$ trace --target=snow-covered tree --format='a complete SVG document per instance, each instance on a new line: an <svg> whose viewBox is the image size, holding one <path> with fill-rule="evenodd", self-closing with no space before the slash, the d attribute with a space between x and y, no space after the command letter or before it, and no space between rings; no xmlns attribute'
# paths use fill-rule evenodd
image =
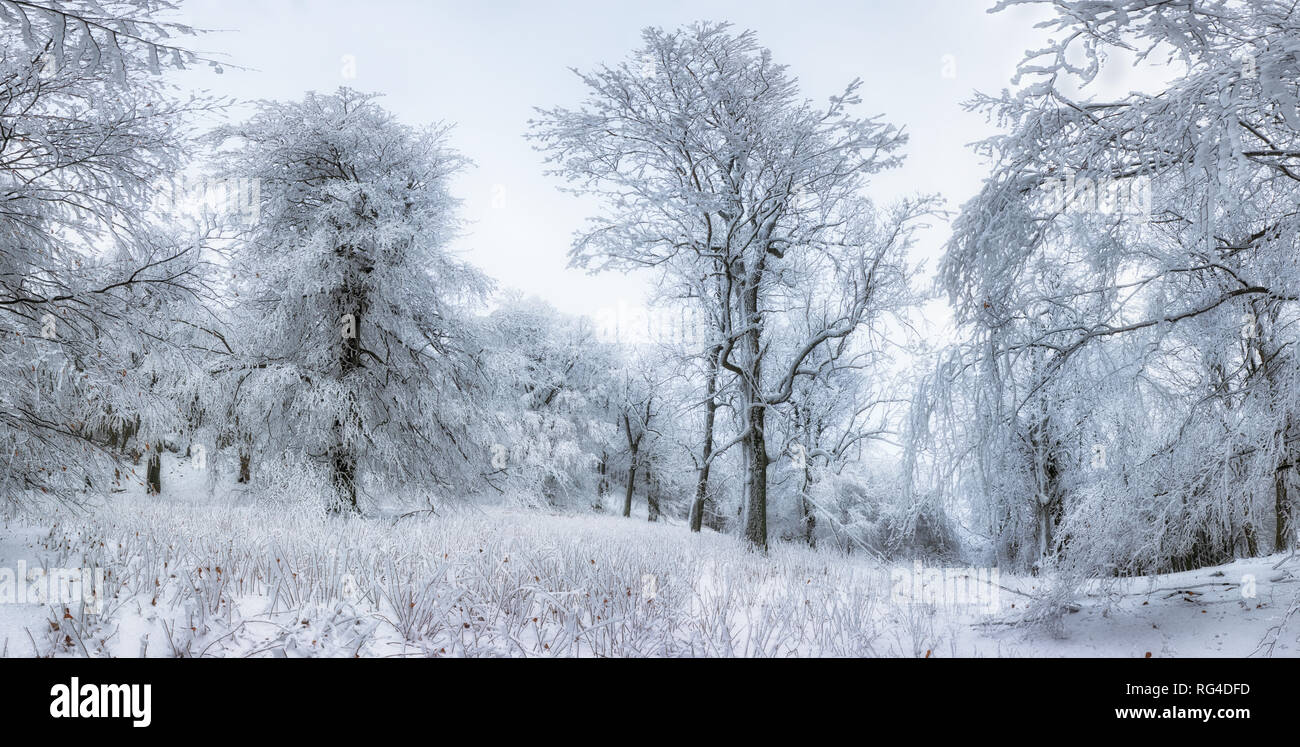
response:
<svg viewBox="0 0 1300 747"><path fill-rule="evenodd" d="M447 145L448 126L414 128L403 124L376 103L375 96L344 88L331 95L310 93L300 102L265 102L247 123L220 128L219 175L260 183L260 220L235 250L232 272L240 308L235 320L245 347L226 374L241 377L243 393L238 408L241 428L259 423L264 458L285 456L324 468L341 505L356 509L361 488L437 490L448 496L470 490L486 469L486 447L477 441L482 372L473 360L467 306L479 301L489 282L446 248L458 225L447 181L467 163Z"/></svg>
<svg viewBox="0 0 1300 747"><path fill-rule="evenodd" d="M907 245L912 224L929 206L921 200L880 214L861 198L867 176L898 164L905 138L894 126L853 116L862 85L856 80L822 109L800 98L795 80L749 32L733 33L727 24L703 23L675 31L644 30L644 45L630 61L580 75L590 95L580 109L544 109L530 134L547 152L556 172L570 180L576 191L601 196L605 210L573 246L574 264L623 269L676 265L690 268L690 275L718 278L717 308L719 364L736 378L741 426L738 441L745 463L746 539L759 548L767 545L768 411L788 402L797 379L823 372L804 364L817 346L853 335L874 313L881 277L877 271ZM781 294L820 258L834 258L823 266L835 275L834 314L787 355L772 358L768 322Z"/></svg>
<svg viewBox="0 0 1300 747"><path fill-rule="evenodd" d="M479 338L485 368L492 372L496 437L492 447L492 483L501 475L514 497L549 506L563 505L581 496L591 506L608 487L610 460L618 445L613 401L618 365L617 352L596 339L595 329L585 320L566 317L543 302L509 296L489 318L487 332Z"/></svg>
<svg viewBox="0 0 1300 747"><path fill-rule="evenodd" d="M173 4L162 2L24 2L0 1L0 203L0 381L0 451L4 452L3 490L8 497L34 491L65 496L86 489L105 490L127 478L117 456L131 448L157 453L159 438L175 424L175 409L159 373L176 365L175 315L203 292L201 264L192 247L149 219L151 196L158 182L179 166L184 154L184 122L206 102L172 100L158 75L160 57L182 67L199 58L176 45L175 38L193 30L157 20Z"/></svg>
<svg viewBox="0 0 1300 747"><path fill-rule="evenodd" d="M1026 564L1052 560L1093 575L1186 568L1257 551L1265 504L1276 548L1293 541L1297 368L1290 343L1300 285L1296 255L1300 115L1297 111L1300 24L1288 2L1177 3L1053 1L1055 40L1021 63L1022 88L971 102L1007 129L979 147L993 164L993 174L956 223L940 275L970 344L942 379L963 375L975 383L959 407L974 415L953 455L981 479L965 484L987 509L1000 556L1021 554ZM1162 58L1161 83L1116 96L1097 91L1099 72L1126 56L1145 68ZM999 9L1038 0L1005 0Z"/></svg>

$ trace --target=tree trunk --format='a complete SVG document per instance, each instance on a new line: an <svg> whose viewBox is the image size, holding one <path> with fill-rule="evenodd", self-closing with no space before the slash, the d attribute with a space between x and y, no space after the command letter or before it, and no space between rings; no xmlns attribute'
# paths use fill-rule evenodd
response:
<svg viewBox="0 0 1300 747"><path fill-rule="evenodd" d="M343 443L341 422L336 421L337 445L332 450L331 458L332 482L337 497L331 506L331 512L340 512L346 508L359 513L356 484L356 463L354 458Z"/></svg>
<svg viewBox="0 0 1300 747"><path fill-rule="evenodd" d="M746 518L745 537L755 547L767 549L767 523L766 519L767 501L766 483L768 462L764 430L765 408L762 404L750 404L748 408L749 433L742 441L742 452L745 469Z"/></svg>
<svg viewBox="0 0 1300 747"><path fill-rule="evenodd" d="M802 468L801 484L799 491L799 533L802 539L810 548L815 546L816 515L814 511L810 494L813 483L813 463L815 446L820 444L824 426L819 418L815 425L811 406L801 406L797 404L794 407L794 419L797 429L803 440L799 462Z"/></svg>
<svg viewBox="0 0 1300 747"><path fill-rule="evenodd" d="M344 312L339 322L341 329L341 341L339 357L339 379L345 381L362 366L362 352L361 335L363 314L366 310L366 301L360 290L360 283L352 278L346 277L341 288L341 298L338 307ZM335 420L335 443L330 452L333 485L338 496L331 509L338 512L346 508L359 513L357 498L357 459L346 444L344 420ZM355 421L357 415L354 403L349 396L348 409L344 417Z"/></svg>
<svg viewBox="0 0 1300 747"><path fill-rule="evenodd" d="M816 538L815 534L816 524L816 514L812 511L812 507L810 502L805 495L801 500L803 515L803 538L806 544L811 548L816 548Z"/></svg>
<svg viewBox="0 0 1300 747"><path fill-rule="evenodd" d="M816 516L812 509L811 502L808 497L812 482L811 467L805 456L804 472L800 495L802 533L804 542L810 547L815 547L815 538Z"/></svg>
<svg viewBox="0 0 1300 747"><path fill-rule="evenodd" d="M156 443L149 455L147 462L147 477L146 484L147 494L156 495L161 492L161 450Z"/></svg>
<svg viewBox="0 0 1300 747"><path fill-rule="evenodd" d="M639 456L639 446L644 435L643 431L634 438L632 434L629 414L624 410L623 419L627 443L629 450L629 467L627 479L623 512L623 517L630 517ZM650 408L647 404L647 414Z"/></svg>
<svg viewBox="0 0 1300 747"><path fill-rule="evenodd" d="M717 407L716 396L719 368L718 357L721 352L721 346L716 346L710 352L706 390L707 394L701 465L698 471L695 495L691 508L689 522L691 532L701 532L704 505L707 495L713 449L714 431Z"/></svg>
<svg viewBox="0 0 1300 747"><path fill-rule="evenodd" d="M636 472L637 472L636 463L637 455L634 449L631 454L631 459L626 486L624 503L622 515L630 518L633 498Z"/></svg>
<svg viewBox="0 0 1300 747"><path fill-rule="evenodd" d="M1287 549L1292 545L1294 528L1293 519L1293 508L1288 473L1295 467L1297 455L1291 446L1295 428L1294 420L1290 409L1284 411L1281 431L1277 434L1280 442L1280 453L1274 473L1275 522L1274 551L1279 552ZM1262 333L1251 336L1248 341L1254 349L1250 354L1249 360L1265 361L1273 358L1265 350ZM1264 368L1266 380L1273 392L1281 392L1283 387L1277 380L1277 370L1272 366ZM1256 321L1256 331L1262 331L1262 327Z"/></svg>
<svg viewBox="0 0 1300 747"><path fill-rule="evenodd" d="M741 443L745 475L746 513L745 537L753 547L767 549L767 477L768 457L766 449L765 426L766 404L763 393L761 331L762 315L758 305L758 281L752 280L741 295L744 321L748 328L742 339L745 374L742 378L742 404L745 412L744 425L747 434Z"/></svg>
<svg viewBox="0 0 1300 747"><path fill-rule="evenodd" d="M608 494L610 486L608 471L609 467L607 453L603 452L598 464L598 473L599 477L597 489L600 500L603 506L605 496Z"/></svg>
<svg viewBox="0 0 1300 747"><path fill-rule="evenodd" d="M648 522L657 522L661 515L660 502L660 485L654 470L653 466L647 466L646 471Z"/></svg>
<svg viewBox="0 0 1300 747"><path fill-rule="evenodd" d="M1292 540L1292 513L1288 488L1287 474L1291 467L1289 463L1283 463L1276 468L1274 475L1275 505L1275 533L1274 552L1284 551L1290 547Z"/></svg>
<svg viewBox="0 0 1300 747"><path fill-rule="evenodd" d="M251 452L240 449L239 456L239 468L238 483L248 484L251 479Z"/></svg>

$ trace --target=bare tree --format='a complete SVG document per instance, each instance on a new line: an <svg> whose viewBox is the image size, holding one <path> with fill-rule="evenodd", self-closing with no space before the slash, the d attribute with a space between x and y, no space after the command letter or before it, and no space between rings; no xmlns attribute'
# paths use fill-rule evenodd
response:
<svg viewBox="0 0 1300 747"><path fill-rule="evenodd" d="M804 366L813 350L825 342L849 337L873 313L883 268L907 243L912 224L931 207L925 200L906 204L880 220L859 193L868 175L898 165L905 138L896 128L873 119L855 119L849 112L859 101L860 81L851 83L822 110L799 98L795 81L748 32L733 34L727 24L704 23L672 32L652 28L643 32L644 45L632 61L580 75L590 94L582 109L544 109L531 134L577 191L601 195L608 209L573 246L574 264L624 269L675 265L718 280L719 366L735 375L740 399L740 434L733 443L741 446L745 468L746 536L757 548L767 544L767 412L788 401L797 378L822 375L824 368ZM770 356L768 321L785 289L806 281L811 268L835 274L836 307L826 323L777 361Z"/></svg>

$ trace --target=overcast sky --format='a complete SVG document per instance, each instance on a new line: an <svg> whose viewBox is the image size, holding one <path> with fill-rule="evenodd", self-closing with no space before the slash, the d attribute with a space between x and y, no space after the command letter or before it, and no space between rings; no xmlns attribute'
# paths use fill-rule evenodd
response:
<svg viewBox="0 0 1300 747"><path fill-rule="evenodd" d="M557 0L545 2L435 2L431 0L186 0L183 21L217 31L191 44L199 50L223 54L249 71L228 70L221 76L204 67L180 75L179 82L243 100L300 98L306 90L326 92L343 85L386 95L381 103L411 125L443 120L457 124L451 142L477 165L454 185L470 224L457 249L501 284L547 300L565 312L595 316L610 308L644 303L646 278L607 273L595 277L567 267L567 250L592 206L556 190L557 180L543 173L542 158L522 136L535 106L576 105L584 94L570 67L586 70L627 58L639 45L639 31L646 26L674 27L699 20L726 20L750 30L800 79L805 95L821 103L855 77L864 79L862 114L882 114L911 133L905 167L875 180L871 195L882 200L917 192L942 193L953 210L975 193L985 169L966 145L993 132L988 124L960 107L974 89L996 92L1006 87L1025 49L1039 45L1045 33L1033 28L1035 16L1021 9L990 15L991 0L809 0L805 2L674 0L634 3ZM934 258L948 231L941 225L925 234L916 256Z"/></svg>

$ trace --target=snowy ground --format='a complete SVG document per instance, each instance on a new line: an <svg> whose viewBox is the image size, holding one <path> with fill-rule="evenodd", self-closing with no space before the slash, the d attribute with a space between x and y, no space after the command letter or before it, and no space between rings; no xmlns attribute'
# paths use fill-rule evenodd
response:
<svg viewBox="0 0 1300 747"><path fill-rule="evenodd" d="M796 656L1298 656L1300 615L1296 615L1300 559L1262 558L1186 573L1131 580L1089 593L1058 631L1020 623L1041 579L1000 576L980 602L946 593L912 604L897 593L915 566L884 567L868 559L780 546L765 557L746 551L734 538L611 516L570 517L497 509L350 518L330 517L224 490L214 500L202 479L182 461L168 464L163 497L145 497L140 487L91 512L61 511L43 521L15 516L0 523L0 569L103 567L105 604L98 615L80 605L0 603L0 650L6 656Z"/></svg>

